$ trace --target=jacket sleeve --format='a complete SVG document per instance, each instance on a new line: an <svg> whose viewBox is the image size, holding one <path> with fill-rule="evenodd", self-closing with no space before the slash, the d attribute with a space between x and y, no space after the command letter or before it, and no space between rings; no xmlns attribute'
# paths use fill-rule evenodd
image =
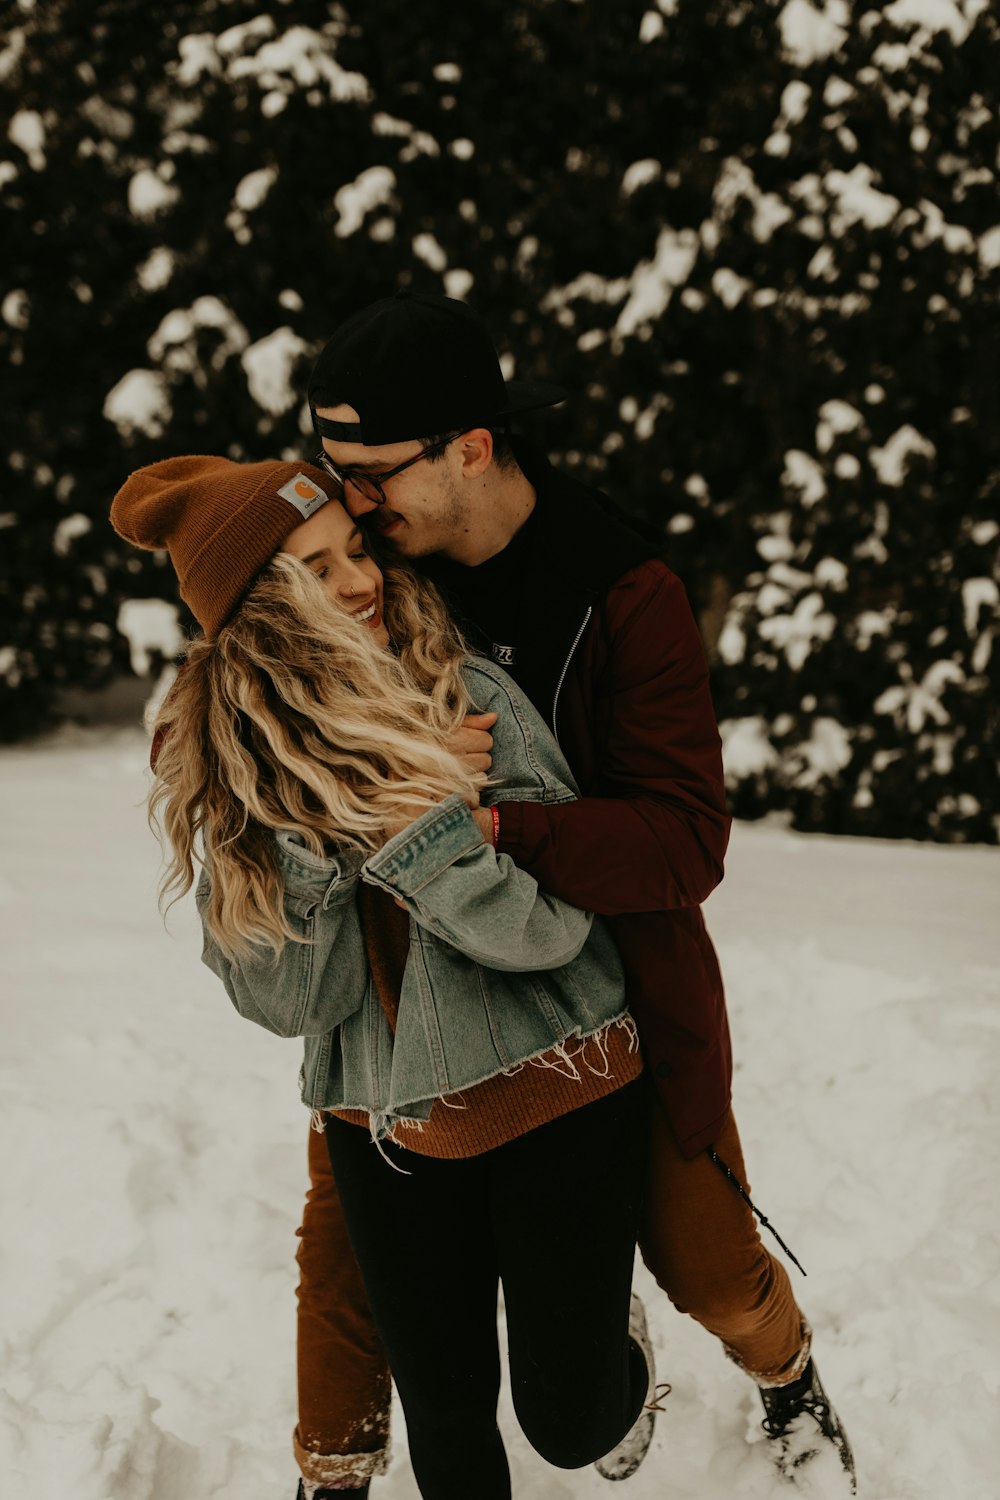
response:
<svg viewBox="0 0 1000 1500"><path fill-rule="evenodd" d="M245 1018L282 1037L321 1035L335 1028L363 1004L370 976L356 906L357 877L324 879L314 893L285 894L285 915L300 941L288 939L276 957L268 948L256 947L233 958L226 957L212 937L204 917L210 888L207 875L200 881L196 897L202 920L204 945L201 959L221 980L235 1008Z"/></svg>
<svg viewBox="0 0 1000 1500"><path fill-rule="evenodd" d="M720 740L710 696L707 665L697 628L681 582L663 563L643 564L610 589L604 602L608 660L601 680L587 685L594 702L593 732L598 744L597 782L604 794L557 806L517 802L501 806L499 848L535 877L543 888L569 902L604 915L665 910L701 904L721 879L730 823L726 810ZM594 620L587 635L601 625Z"/></svg>
<svg viewBox="0 0 1000 1500"><path fill-rule="evenodd" d="M588 937L593 917L540 890L532 876L486 843L462 798L455 794L416 820L365 862L361 877L398 897L418 924L481 965L499 970L526 971L558 968L577 956Z"/></svg>

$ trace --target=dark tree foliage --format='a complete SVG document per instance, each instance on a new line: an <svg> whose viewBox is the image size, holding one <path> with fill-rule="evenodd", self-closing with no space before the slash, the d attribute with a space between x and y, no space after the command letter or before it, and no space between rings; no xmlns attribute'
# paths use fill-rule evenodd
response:
<svg viewBox="0 0 1000 1500"><path fill-rule="evenodd" d="M156 15L141 0L27 0L7 7L0 84L9 135L0 156L4 269L0 354L8 363L0 518L0 727L12 739L50 721L63 685L96 685L129 666L123 604L175 597L162 559L127 553L106 524L109 501L129 469L174 452L212 451L250 458L312 451L301 399L310 361L336 323L356 306L402 284L470 298L487 318L512 369L569 385L575 398L537 428L555 454L656 530L696 603L711 653L734 810L748 817L783 808L799 828L944 839L996 840L998 436L998 20L979 0L904 0L876 9L837 0L480 1L475 5L181 0Z"/></svg>

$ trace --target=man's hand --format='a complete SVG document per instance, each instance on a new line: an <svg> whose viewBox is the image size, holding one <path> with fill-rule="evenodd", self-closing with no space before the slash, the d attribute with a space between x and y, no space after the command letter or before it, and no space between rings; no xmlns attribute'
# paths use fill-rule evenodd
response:
<svg viewBox="0 0 1000 1500"><path fill-rule="evenodd" d="M481 781L485 781L492 764L492 736L489 731L497 721L498 713L466 715L463 727L453 735L449 747ZM493 826L491 811L470 803L470 811L486 843L493 843Z"/></svg>
<svg viewBox="0 0 1000 1500"><path fill-rule="evenodd" d="M484 777L491 768L493 738L489 731L499 718L496 712L484 714L470 714L465 717L464 725L453 734L448 744L449 750L464 762L467 769Z"/></svg>
<svg viewBox="0 0 1000 1500"><path fill-rule="evenodd" d="M487 808L471 808L471 814L481 833L486 843L493 844L493 822L491 810Z"/></svg>
<svg viewBox="0 0 1000 1500"><path fill-rule="evenodd" d="M460 758L480 784L485 782L492 764L492 736L489 732L497 720L499 714L493 712L485 714L466 714L463 727L454 733L449 743L449 749ZM479 807L477 795L475 800L467 799L473 817L485 841L492 844L492 820L490 812Z"/></svg>
<svg viewBox="0 0 1000 1500"><path fill-rule="evenodd" d="M485 781L492 764L491 750L493 742L490 730L497 720L499 714L492 712L485 714L470 714L465 717L463 726L454 733L448 743L448 749L459 758L480 782ZM475 819L487 842L492 842L492 824L489 812L480 810L477 801L469 803ZM398 833L419 815L419 810L415 810L410 817L403 816L394 820L385 830L386 841Z"/></svg>

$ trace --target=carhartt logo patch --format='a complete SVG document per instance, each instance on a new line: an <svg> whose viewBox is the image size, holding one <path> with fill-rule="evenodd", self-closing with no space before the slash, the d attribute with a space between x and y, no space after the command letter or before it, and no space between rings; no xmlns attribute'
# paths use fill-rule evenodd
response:
<svg viewBox="0 0 1000 1500"><path fill-rule="evenodd" d="M285 499L297 509L304 519L308 519L312 514L328 501L330 497L303 474L298 473L277 491L278 495Z"/></svg>
<svg viewBox="0 0 1000 1500"><path fill-rule="evenodd" d="M500 666L513 666L516 662L516 647L503 645L494 643L492 646L492 657Z"/></svg>

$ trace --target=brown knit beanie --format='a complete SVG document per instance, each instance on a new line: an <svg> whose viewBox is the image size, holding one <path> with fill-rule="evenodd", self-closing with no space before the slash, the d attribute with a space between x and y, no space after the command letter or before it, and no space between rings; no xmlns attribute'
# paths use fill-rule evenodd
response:
<svg viewBox="0 0 1000 1500"><path fill-rule="evenodd" d="M274 461L242 463L215 456L187 456L163 460L135 471L115 496L110 521L120 536L142 549L167 549L180 583L180 593L209 638L219 631L262 569L290 533L329 500L341 498L337 482L311 465Z"/></svg>

